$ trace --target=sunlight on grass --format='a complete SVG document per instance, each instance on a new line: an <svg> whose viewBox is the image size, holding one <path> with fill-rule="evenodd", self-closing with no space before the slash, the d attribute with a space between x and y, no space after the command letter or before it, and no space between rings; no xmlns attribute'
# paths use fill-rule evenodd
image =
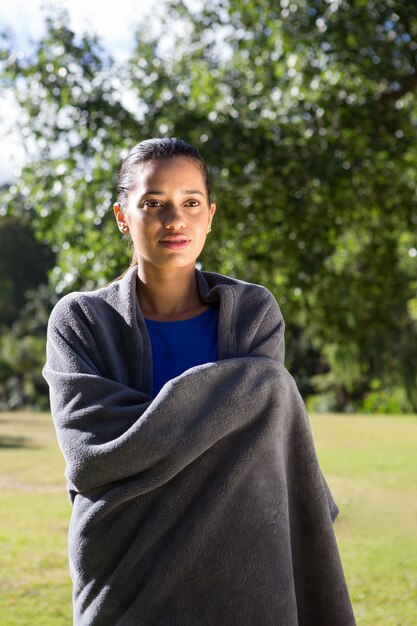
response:
<svg viewBox="0 0 417 626"><path fill-rule="evenodd" d="M334 525L358 626L410 626L415 623L417 579L417 552L414 547L417 528L417 478L416 471L417 417L330 415L313 415L311 421L321 465L341 512Z"/></svg>
<svg viewBox="0 0 417 626"><path fill-rule="evenodd" d="M415 546L417 512L416 477L417 417L330 415L312 415L311 421L321 466L341 511L335 529L358 626L410 626L415 623L417 576L417 558ZM49 414L23 413L0 413L0 517L2 521L0 539L0 613L2 626L68 626L71 622L71 587L67 559L67 532L70 513L70 506L65 487L63 462Z"/></svg>
<svg viewBox="0 0 417 626"><path fill-rule="evenodd" d="M0 517L2 521L0 539L1 566L0 571L0 613L2 626L28 625L57 626L67 626L72 623L71 608L71 587L67 559L67 535L70 512L70 505L65 486L63 459L57 445L50 414L4 413L0 415Z"/></svg>

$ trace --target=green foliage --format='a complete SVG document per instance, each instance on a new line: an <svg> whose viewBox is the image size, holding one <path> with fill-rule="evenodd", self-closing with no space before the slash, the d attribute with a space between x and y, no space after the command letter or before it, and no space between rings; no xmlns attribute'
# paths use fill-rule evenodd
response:
<svg viewBox="0 0 417 626"><path fill-rule="evenodd" d="M25 215L2 217L0 221L0 287L1 291L0 310L0 407L4 409L17 408L24 406L35 406L46 409L48 405L46 385L41 376L40 372L45 359L45 337L48 314L56 297L47 286L47 271L53 263L55 257L49 246L37 241Z"/></svg>
<svg viewBox="0 0 417 626"><path fill-rule="evenodd" d="M0 409L30 408L47 409L49 405L47 385L40 373L45 362L45 340L48 317L53 305L57 300L56 296L50 293L50 287L41 284L37 289L30 290L25 294L27 301L14 322L0 336Z"/></svg>
<svg viewBox="0 0 417 626"><path fill-rule="evenodd" d="M364 398L361 404L357 407L359 412L366 413L393 414L406 413L411 411L410 404L402 388L397 388L395 389L384 389L380 391L371 391L365 394Z"/></svg>
<svg viewBox="0 0 417 626"><path fill-rule="evenodd" d="M30 58L3 53L3 86L12 90L21 106L22 137L37 153L2 197L6 213L29 216L39 239L48 242L58 257L49 279L57 295L106 283L126 267L130 254L125 241L119 238L111 209L121 156L137 141L150 136L177 135L199 146L212 171L218 209L212 234L201 259L203 267L264 284L275 293L288 323L287 360L304 393L319 390L334 400L336 409L353 408L367 396L372 379L384 380L384 388L404 388L409 406L417 410L416 225L417 159L415 150L416 98L417 9L405 0L355 2L240 0L234 3L218 0L198 11L178 2L171 3L157 34L145 23L138 29L135 48L128 62L118 67L91 34L79 38L67 28L65 13L47 19L47 33ZM180 18L182 27L176 31L171 26Z"/></svg>
<svg viewBox="0 0 417 626"><path fill-rule="evenodd" d="M0 221L0 290L1 294L0 307L0 327L13 323L27 300L27 290L36 287L40 284L47 281L47 272L54 260L54 256L48 246L43 245L37 241L29 225L24 220L13 217L3 217Z"/></svg>

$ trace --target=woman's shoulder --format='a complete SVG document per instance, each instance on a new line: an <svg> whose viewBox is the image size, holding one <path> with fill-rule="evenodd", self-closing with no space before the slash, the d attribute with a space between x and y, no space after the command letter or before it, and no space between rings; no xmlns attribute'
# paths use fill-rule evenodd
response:
<svg viewBox="0 0 417 626"><path fill-rule="evenodd" d="M88 318L95 313L95 316L117 310L117 311L122 312L124 308L128 308L131 294L132 286L130 285L132 277L132 271L128 271L122 276L108 284L92 290L80 291L74 291L65 295L57 302L52 311L50 317L50 323L66 321L79 317Z"/></svg>
<svg viewBox="0 0 417 626"><path fill-rule="evenodd" d="M204 282L210 292L220 289L226 289L234 294L234 296L243 302L248 298L259 303L276 303L276 299L270 290L263 285L245 281L236 277L232 277L213 272L202 271L201 274L204 280Z"/></svg>
<svg viewBox="0 0 417 626"><path fill-rule="evenodd" d="M226 276L204 271L201 282L205 287L205 293L207 301L214 300L216 294L222 302L223 322L226 326L231 337L230 352L233 356L267 356L283 363L285 354L284 337L285 323L277 301L272 293L265 286Z"/></svg>

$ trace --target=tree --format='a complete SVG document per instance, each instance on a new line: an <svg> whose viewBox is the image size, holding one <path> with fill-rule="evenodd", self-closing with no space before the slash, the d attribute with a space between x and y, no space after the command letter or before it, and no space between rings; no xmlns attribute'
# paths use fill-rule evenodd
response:
<svg viewBox="0 0 417 626"><path fill-rule="evenodd" d="M0 327L10 325L16 318L28 299L28 290L36 288L41 284L47 282L47 272L54 260L54 256L49 247L38 242L28 224L14 217L3 217L0 223L0 288L2 296L0 303Z"/></svg>
<svg viewBox="0 0 417 626"><path fill-rule="evenodd" d="M0 307L0 408L7 409L31 405L46 406L47 387L42 380L40 372L45 358L45 335L48 316L55 298L47 287L47 271L54 262L54 255L49 247L37 241L29 225L23 217L8 216L0 219L0 285L2 297Z"/></svg>
<svg viewBox="0 0 417 626"><path fill-rule="evenodd" d="M20 193L19 215L29 213L39 238L56 247L57 263L49 278L57 293L105 283L126 267L130 250L116 235L111 209L120 158L136 141L149 136L176 135L199 145L213 172L219 213L202 261L203 266L267 285L276 295L287 321L288 364L305 392L311 384L331 392L330 408L351 408L359 404L373 386L406 389L409 409L417 410L416 212L415 199L417 180L415 155L417 11L404 0L374 1L242 1L217 1L198 13L175 1L157 39L144 26L138 30L136 48L128 64L118 68L91 35L78 39L65 25L65 14L48 20L48 33L30 60L11 55L5 62L2 81L15 92L27 116L21 131L37 143L40 157L25 168L5 197L7 207ZM160 45L174 17L180 18L183 32ZM303 354L291 342L296 337Z"/></svg>

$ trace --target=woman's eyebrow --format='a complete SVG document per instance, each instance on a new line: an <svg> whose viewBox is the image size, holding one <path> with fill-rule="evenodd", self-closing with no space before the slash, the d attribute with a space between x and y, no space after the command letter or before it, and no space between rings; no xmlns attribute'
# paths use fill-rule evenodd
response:
<svg viewBox="0 0 417 626"><path fill-rule="evenodd" d="M165 192L161 191L153 190L147 190L142 194L142 198L143 197L147 195L165 195ZM181 190L181 193L185 195L188 194L196 194L200 195L204 197L204 195L201 191L197 190Z"/></svg>
<svg viewBox="0 0 417 626"><path fill-rule="evenodd" d="M201 191L197 190L181 190L181 193L186 194L198 194L204 197L204 195Z"/></svg>

